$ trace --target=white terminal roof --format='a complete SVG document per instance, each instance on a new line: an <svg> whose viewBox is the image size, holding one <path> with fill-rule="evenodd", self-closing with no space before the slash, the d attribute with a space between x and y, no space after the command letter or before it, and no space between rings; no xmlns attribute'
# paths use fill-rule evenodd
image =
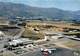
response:
<svg viewBox="0 0 80 56"><path fill-rule="evenodd" d="M5 34L1 31L0 30L0 35L4 35Z"/></svg>
<svg viewBox="0 0 80 56"><path fill-rule="evenodd" d="M27 42L32 40L22 39L16 39L18 40L14 40L8 43L11 45L17 45L18 43L22 43Z"/></svg>

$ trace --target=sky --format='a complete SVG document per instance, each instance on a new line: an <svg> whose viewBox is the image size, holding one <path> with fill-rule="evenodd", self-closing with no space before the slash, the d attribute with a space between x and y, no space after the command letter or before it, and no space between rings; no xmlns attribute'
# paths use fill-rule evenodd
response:
<svg viewBox="0 0 80 56"><path fill-rule="evenodd" d="M7 2L21 3L26 4L32 6L38 7L49 8L53 8L51 7L55 8L53 7L65 10L69 10L73 11L80 10L80 0L0 0L0 1Z"/></svg>

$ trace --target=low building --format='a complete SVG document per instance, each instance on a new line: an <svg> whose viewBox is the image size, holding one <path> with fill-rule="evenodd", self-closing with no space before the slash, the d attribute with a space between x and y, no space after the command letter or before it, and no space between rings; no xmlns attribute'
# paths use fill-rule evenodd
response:
<svg viewBox="0 0 80 56"><path fill-rule="evenodd" d="M34 43L30 40L22 39L17 39L15 40L14 40L10 42L8 42L8 45L11 46L17 46L21 44L25 45L26 43L26 45L29 44Z"/></svg>
<svg viewBox="0 0 80 56"><path fill-rule="evenodd" d="M0 32L0 40L4 39L2 38L5 37L5 35L1 30Z"/></svg>
<svg viewBox="0 0 80 56"><path fill-rule="evenodd" d="M61 33L49 32L45 32L45 37L48 38L58 39L64 37L62 33L60 32Z"/></svg>

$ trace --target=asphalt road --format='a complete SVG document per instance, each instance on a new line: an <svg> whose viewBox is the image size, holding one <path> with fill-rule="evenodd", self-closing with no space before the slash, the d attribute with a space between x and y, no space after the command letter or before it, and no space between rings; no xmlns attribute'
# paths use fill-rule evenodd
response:
<svg viewBox="0 0 80 56"><path fill-rule="evenodd" d="M56 49L58 50L53 53L48 56L74 56L73 52L70 50L62 48L58 48L60 49ZM27 53L20 56L43 56L41 51L40 50L36 50L38 51Z"/></svg>

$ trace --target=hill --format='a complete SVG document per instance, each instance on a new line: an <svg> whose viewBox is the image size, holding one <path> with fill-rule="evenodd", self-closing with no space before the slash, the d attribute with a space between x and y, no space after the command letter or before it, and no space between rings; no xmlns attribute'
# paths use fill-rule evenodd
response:
<svg viewBox="0 0 80 56"><path fill-rule="evenodd" d="M73 20L80 19L80 13L78 12L79 13L71 11L67 11L56 8L41 8L29 6L29 5L20 4L5 2L0 2L0 16L13 18L14 17L18 17L16 16L23 17L28 17L26 18L35 17L40 17L41 16L42 17L55 19L59 19L62 20L60 19L65 20Z"/></svg>

